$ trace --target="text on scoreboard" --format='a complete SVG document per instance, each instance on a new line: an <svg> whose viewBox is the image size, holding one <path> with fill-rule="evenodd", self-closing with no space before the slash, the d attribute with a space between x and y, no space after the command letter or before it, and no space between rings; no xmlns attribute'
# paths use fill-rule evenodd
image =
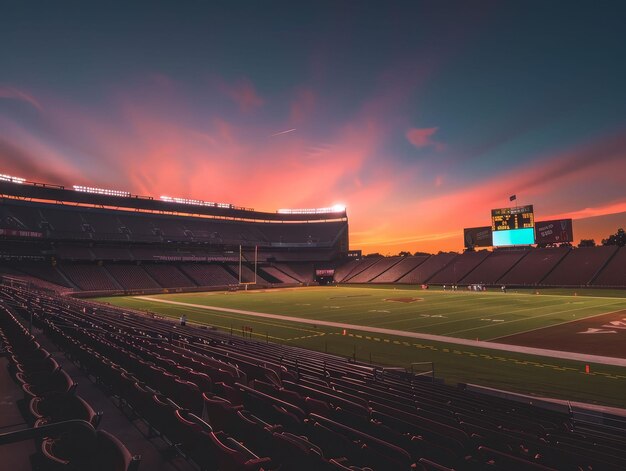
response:
<svg viewBox="0 0 626 471"><path fill-rule="evenodd" d="M528 205L524 206L507 208L494 209L491 211L492 219L492 231L499 231L520 229L529 228L534 228L534 214L533 205Z"/></svg>

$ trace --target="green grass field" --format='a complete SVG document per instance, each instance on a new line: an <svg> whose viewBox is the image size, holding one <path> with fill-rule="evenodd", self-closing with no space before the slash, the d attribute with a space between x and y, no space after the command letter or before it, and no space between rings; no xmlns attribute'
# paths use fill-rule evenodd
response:
<svg viewBox="0 0 626 471"><path fill-rule="evenodd" d="M402 336L368 332L370 327L416 332L468 339L492 340L507 335L626 309L626 293L618 291L584 291L575 293L571 290L541 290L539 296L532 291L501 293L497 291L480 293L422 290L415 287L351 287L339 286L226 293L218 292L157 295L146 297L101 297L99 301L176 318L184 313L190 321L212 326L235 335L242 335L242 326L252 327L252 336L262 340L283 343L351 357L380 364L410 368L412 363L431 361L435 363L436 375L451 383L467 382L527 393L625 407L626 368L591 364L591 374L584 373L585 365L579 362L430 341ZM276 318L255 317L247 314L215 310L210 307L296 317L309 323ZM362 327L344 329L319 324L315 321L345 323ZM412 303L406 298L421 298Z"/></svg>

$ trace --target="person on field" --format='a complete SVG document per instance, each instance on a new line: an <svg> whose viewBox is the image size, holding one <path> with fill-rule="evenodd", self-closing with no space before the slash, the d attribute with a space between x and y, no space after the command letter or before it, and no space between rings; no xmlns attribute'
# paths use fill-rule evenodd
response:
<svg viewBox="0 0 626 471"><path fill-rule="evenodd" d="M185 314L182 314L180 318L180 326L182 327L186 326L186 323L187 319Z"/></svg>

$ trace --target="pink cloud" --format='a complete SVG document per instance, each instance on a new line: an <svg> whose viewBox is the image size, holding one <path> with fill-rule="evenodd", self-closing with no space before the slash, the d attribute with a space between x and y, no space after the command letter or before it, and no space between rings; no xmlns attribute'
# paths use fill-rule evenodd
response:
<svg viewBox="0 0 626 471"><path fill-rule="evenodd" d="M368 207L370 218L359 210L351 223L351 243L355 249L360 247L369 252L396 253L401 250L437 252L441 250L461 250L463 245L462 232L463 227L481 226L490 224L490 209L508 206L508 196L515 191L522 200L521 204L534 203L537 220L570 217L575 220L574 229L576 240L582 237L594 238L598 241L623 224L626 207L626 198L620 196L607 200L608 191L619 192L626 184L626 162L623 158L623 150L626 146L624 132L609 136L604 136L584 145L575 147L556 154L541 156L522 166L463 185L448 184L445 188L454 188L442 194L434 194L426 191L418 197L406 198L401 192L411 180L401 178L387 196L379 201L372 201ZM604 217L610 222L601 227L582 223L584 219ZM601 199L599 204L589 205L593 197ZM378 224L383 219L386 224ZM354 210L349 215L355 216Z"/></svg>
<svg viewBox="0 0 626 471"><path fill-rule="evenodd" d="M178 88L164 87L159 83L149 82L140 93L120 92L110 102L110 109L97 114L84 107L52 98L47 100L54 105L42 118L52 133L43 140L36 140L37 132L9 133L6 157L10 167L28 171L17 173L30 179L35 167L45 166L43 161L37 161L37 155L55 155L53 168L64 169L60 174L49 169L49 177L43 181L66 184L90 184L107 188L113 186L137 194L158 197L162 194L223 202L270 211L283 207L325 207L343 201L348 195L342 190L345 181L357 181L365 163L375 155L375 150L380 144L384 130L378 122L360 115L345 123L338 124L335 131L320 140L307 137L305 133L291 133L289 139L259 140L259 136L266 136L277 127L275 121L244 124L222 115L208 113L200 119L188 119L193 109ZM28 147L29 152L18 155L14 148ZM30 167L12 162L33 162ZM157 94L151 86L157 87Z"/></svg>
<svg viewBox="0 0 626 471"><path fill-rule="evenodd" d="M222 83L220 89L238 105L241 111L246 113L258 108L264 104L265 100L259 96L252 82L248 79L244 78L232 84Z"/></svg>
<svg viewBox="0 0 626 471"><path fill-rule="evenodd" d="M413 128L409 129L406 133L406 137L409 142L415 147L419 149L427 147L432 147L439 151L444 149L444 144L433 139L432 140L432 136L438 131L439 127L434 127L430 128Z"/></svg>
<svg viewBox="0 0 626 471"><path fill-rule="evenodd" d="M536 157L518 167L468 183L458 177L464 167L441 168L441 162L401 162L395 159L381 159L388 139L399 122L389 122L400 99L392 94L375 96L346 121L332 123L331 131L317 130L309 116L319 106L313 93L297 92L288 103L288 120L308 120L286 139L266 139L271 133L288 128L283 121L255 119L252 125L233 116L199 109L180 87L158 80L137 92L128 89L109 100L109 108L98 113L84 107L46 97L42 118L50 132L41 134L0 116L0 129L5 137L0 140L0 160L6 173L53 183L114 187L158 198L161 194L223 202L270 211L283 207L325 207L339 202L348 205L351 247L383 252L462 249L462 227L489 224L489 209L508 204L508 195L516 192L521 200L536 204L537 218L568 215L577 219L624 211L626 203L621 194L608 194L626 186L626 161L623 157L626 139L619 134L598 139L585 146ZM444 146L435 139L438 128L410 129L406 137L417 148Z"/></svg>
<svg viewBox="0 0 626 471"><path fill-rule="evenodd" d="M611 202L600 206L588 207L568 212L553 214L544 217L543 219L563 219L567 218L576 219L583 219L602 216L612 215L626 212L626 199L622 201Z"/></svg>
<svg viewBox="0 0 626 471"><path fill-rule="evenodd" d="M23 91L13 87L5 86L0 86L0 98L9 99L20 101L26 103L30 105L39 111L42 111L43 108L39 101L29 94Z"/></svg>

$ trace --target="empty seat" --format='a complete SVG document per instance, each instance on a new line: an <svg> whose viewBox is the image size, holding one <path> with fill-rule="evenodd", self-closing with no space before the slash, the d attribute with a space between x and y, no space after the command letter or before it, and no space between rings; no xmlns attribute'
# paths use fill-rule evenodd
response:
<svg viewBox="0 0 626 471"><path fill-rule="evenodd" d="M124 445L114 436L103 430L98 430L94 435L88 434L64 434L58 437L45 439L41 446L42 453L52 468L72 470L107 471L133 471L139 468L140 457L132 455Z"/></svg>
<svg viewBox="0 0 626 471"><path fill-rule="evenodd" d="M36 397L31 399L29 406L30 411L35 420L35 428L50 423L76 419L87 421L97 428L101 418L102 413L96 413L90 405L80 397L76 395L64 393L53 393L45 397Z"/></svg>
<svg viewBox="0 0 626 471"><path fill-rule="evenodd" d="M40 380L34 384L26 383L21 386L28 399L38 396L48 396L57 393L69 393L74 391L77 385L67 373L63 370L56 370L54 373Z"/></svg>

